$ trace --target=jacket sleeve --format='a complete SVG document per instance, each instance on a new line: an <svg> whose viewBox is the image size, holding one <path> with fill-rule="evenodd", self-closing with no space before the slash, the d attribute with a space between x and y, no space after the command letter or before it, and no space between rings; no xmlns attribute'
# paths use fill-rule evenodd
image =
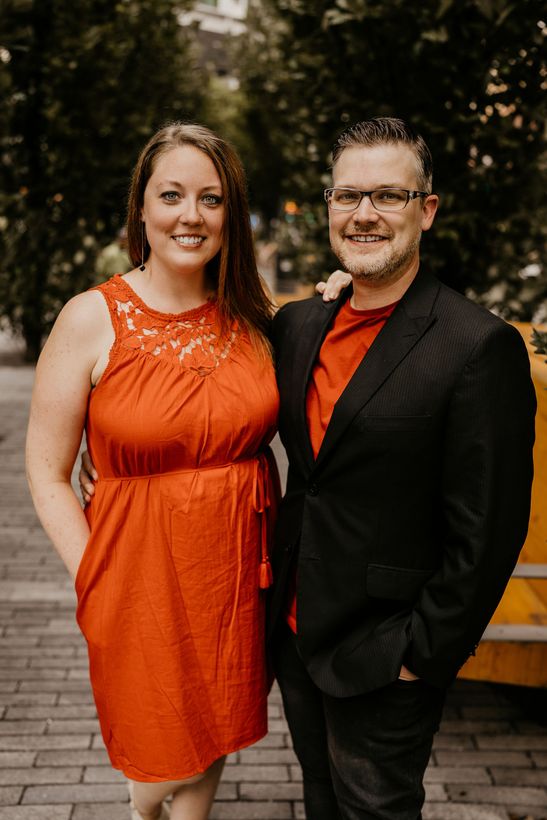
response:
<svg viewBox="0 0 547 820"><path fill-rule="evenodd" d="M536 401L526 348L518 332L508 324L496 323L475 347L458 380L447 411L443 452L440 522L442 559L439 569L423 588L411 617L411 642L405 661L413 672L433 684L444 686L455 677L459 668L474 650L503 593L525 539L528 525L533 467L532 455Z"/></svg>
<svg viewBox="0 0 547 820"><path fill-rule="evenodd" d="M287 313L289 312L289 306L293 303L287 303L276 312L271 322L269 335L269 339L276 353L279 351L280 345L284 335L286 326Z"/></svg>

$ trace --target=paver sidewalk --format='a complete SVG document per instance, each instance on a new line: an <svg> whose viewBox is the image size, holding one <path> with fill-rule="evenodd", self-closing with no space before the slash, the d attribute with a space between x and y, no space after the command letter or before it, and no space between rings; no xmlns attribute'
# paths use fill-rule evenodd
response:
<svg viewBox="0 0 547 820"><path fill-rule="evenodd" d="M24 478L23 444L33 373L30 367L0 367L0 820L130 820L124 778L110 768L99 731L87 677L86 647L74 621L75 598L70 580L36 520ZM427 800L423 820L547 820L547 736L544 726L524 714L520 706L499 687L458 682L449 695L445 716L426 776ZM303 817L300 775L281 710L279 694L275 689L270 698L270 734L259 744L230 756L210 820L285 820Z"/></svg>

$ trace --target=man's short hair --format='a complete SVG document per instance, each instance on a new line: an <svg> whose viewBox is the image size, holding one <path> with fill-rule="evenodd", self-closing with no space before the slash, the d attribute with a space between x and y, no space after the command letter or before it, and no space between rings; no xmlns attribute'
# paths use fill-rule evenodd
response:
<svg viewBox="0 0 547 820"><path fill-rule="evenodd" d="M334 144L332 151L332 163L334 167L342 152L347 148L357 146L374 146L392 143L400 143L408 145L413 151L416 157L418 167L417 172L417 180L420 190L430 193L432 189L433 162L429 148L422 137L407 123L403 119L388 117L376 117L369 120L359 122L345 129L339 136Z"/></svg>

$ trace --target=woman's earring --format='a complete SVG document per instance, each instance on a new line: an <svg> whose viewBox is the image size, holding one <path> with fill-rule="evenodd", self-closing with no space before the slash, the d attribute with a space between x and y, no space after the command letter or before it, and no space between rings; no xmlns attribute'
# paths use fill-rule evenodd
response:
<svg viewBox="0 0 547 820"><path fill-rule="evenodd" d="M139 270L144 271L146 267L145 265L144 258L145 233L145 229L144 222L141 222L141 265L139 266Z"/></svg>

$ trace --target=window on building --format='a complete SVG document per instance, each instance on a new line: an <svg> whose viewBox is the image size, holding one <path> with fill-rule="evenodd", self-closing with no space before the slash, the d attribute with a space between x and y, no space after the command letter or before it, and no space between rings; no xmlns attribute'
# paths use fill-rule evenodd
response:
<svg viewBox="0 0 547 820"><path fill-rule="evenodd" d="M206 5L214 7L218 7L218 0L200 0L201 5Z"/></svg>

